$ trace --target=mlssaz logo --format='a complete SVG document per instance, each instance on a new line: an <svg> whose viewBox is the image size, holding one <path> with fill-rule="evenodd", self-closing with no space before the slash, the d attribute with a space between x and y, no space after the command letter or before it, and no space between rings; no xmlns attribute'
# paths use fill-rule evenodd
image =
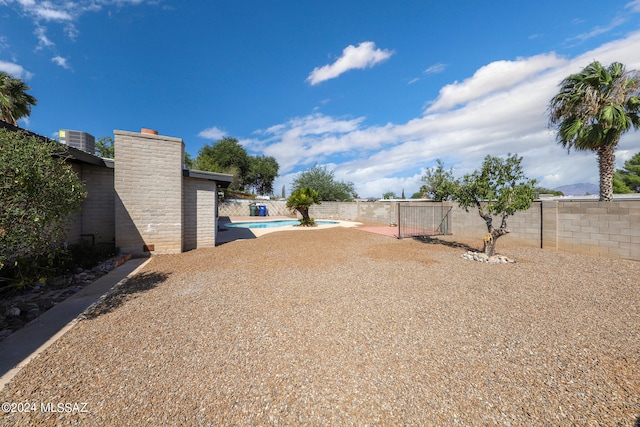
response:
<svg viewBox="0 0 640 427"><path fill-rule="evenodd" d="M55 404L51 402L46 402L48 403L41 402L40 412L61 413L88 413L87 406L87 402L75 403L59 403Z"/></svg>

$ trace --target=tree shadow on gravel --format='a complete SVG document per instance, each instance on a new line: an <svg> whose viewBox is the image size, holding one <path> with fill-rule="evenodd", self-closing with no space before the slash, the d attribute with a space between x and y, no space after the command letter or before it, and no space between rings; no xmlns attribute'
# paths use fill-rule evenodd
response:
<svg viewBox="0 0 640 427"><path fill-rule="evenodd" d="M139 273L125 280L106 294L83 314L83 319L94 319L100 316L108 313L116 309L130 299L137 297L141 293L148 291L154 288L159 284L167 280L170 274L154 272L149 273Z"/></svg>
<svg viewBox="0 0 640 427"><path fill-rule="evenodd" d="M425 244L438 244L453 248L461 248L467 251L477 252L479 250L476 248L466 244L453 241L449 241L437 239L430 236L417 236L412 239Z"/></svg>

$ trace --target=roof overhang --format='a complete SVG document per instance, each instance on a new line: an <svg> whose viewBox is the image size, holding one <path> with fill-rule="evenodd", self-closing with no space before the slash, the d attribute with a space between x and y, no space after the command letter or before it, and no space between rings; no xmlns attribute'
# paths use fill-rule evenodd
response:
<svg viewBox="0 0 640 427"><path fill-rule="evenodd" d="M205 180L214 181L222 188L228 188L231 183L233 179L233 175L220 173L203 171L187 169L183 169L183 176L197 179L201 179Z"/></svg>
<svg viewBox="0 0 640 427"><path fill-rule="evenodd" d="M114 163L113 159L106 159L96 156L84 151L65 145L66 150L63 156L66 156L68 160L77 162L82 163L111 168L114 168Z"/></svg>

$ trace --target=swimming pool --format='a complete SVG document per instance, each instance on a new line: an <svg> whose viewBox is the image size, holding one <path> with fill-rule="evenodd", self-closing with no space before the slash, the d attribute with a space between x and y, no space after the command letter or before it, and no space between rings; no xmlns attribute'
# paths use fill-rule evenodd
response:
<svg viewBox="0 0 640 427"><path fill-rule="evenodd" d="M225 227L240 228L274 228L288 226L297 226L300 224L299 220L273 220L275 221L255 222L249 222L227 223L224 224ZM316 224L320 225L327 224L337 224L340 222L334 221L316 221Z"/></svg>

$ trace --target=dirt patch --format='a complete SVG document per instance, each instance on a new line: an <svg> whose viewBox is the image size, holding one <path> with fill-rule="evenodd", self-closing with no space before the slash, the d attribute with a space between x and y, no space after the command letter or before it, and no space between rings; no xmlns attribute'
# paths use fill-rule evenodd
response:
<svg viewBox="0 0 640 427"><path fill-rule="evenodd" d="M394 243L388 242L371 246L365 253L369 258L378 261L401 262L417 262L427 264L437 262L429 256L429 250L423 246L410 240L399 240Z"/></svg>

